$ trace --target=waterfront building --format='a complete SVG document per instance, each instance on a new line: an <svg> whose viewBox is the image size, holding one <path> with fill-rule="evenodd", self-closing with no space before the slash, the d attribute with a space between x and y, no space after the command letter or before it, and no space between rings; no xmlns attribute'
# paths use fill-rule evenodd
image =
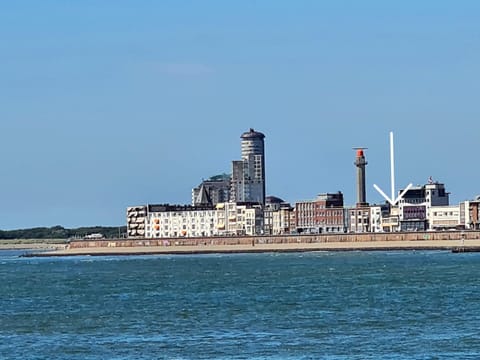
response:
<svg viewBox="0 0 480 360"><path fill-rule="evenodd" d="M203 205L216 205L217 203L228 202L230 199L230 192L231 176L227 174L223 174L219 175L213 176L206 180L203 180L200 185L192 189L192 206Z"/></svg>
<svg viewBox="0 0 480 360"><path fill-rule="evenodd" d="M315 200L298 202L295 204L297 225L296 223L297 231L301 233L337 233L345 231L343 201L343 195L340 191L336 193L319 194Z"/></svg>
<svg viewBox="0 0 480 360"><path fill-rule="evenodd" d="M178 205L147 205L147 213L145 226L146 230L146 238L195 237L212 236L216 234L215 227L217 219L217 214L213 206L200 206Z"/></svg>
<svg viewBox="0 0 480 360"><path fill-rule="evenodd" d="M140 206L132 206L127 208L127 237L132 238L143 238L145 235L145 225L147 213L147 206L142 205Z"/></svg>
<svg viewBox="0 0 480 360"><path fill-rule="evenodd" d="M289 227L290 233L294 233L298 230L296 230L297 222L296 209L297 208L293 207L290 212L289 215Z"/></svg>
<svg viewBox="0 0 480 360"><path fill-rule="evenodd" d="M296 229L291 226L292 220L294 216L294 212L292 207L288 204L279 209L279 210L273 213L273 221L272 234L274 235L291 234L292 229Z"/></svg>
<svg viewBox="0 0 480 360"><path fill-rule="evenodd" d="M383 225L384 225L382 220L389 215L390 210L390 206L387 204L384 204L380 205L371 205L370 208L370 231L373 232L384 232L384 230Z"/></svg>
<svg viewBox="0 0 480 360"><path fill-rule="evenodd" d="M241 135L241 160L236 160L232 162L232 173L230 193L230 201L237 202L255 202L265 206L265 164L264 141L265 135L252 129Z"/></svg>
<svg viewBox="0 0 480 360"><path fill-rule="evenodd" d="M127 208L127 233L129 238L166 238L189 237L202 237L236 235L259 235L264 233L263 210L260 204L254 203L240 203L227 202L214 205L200 205L196 206L186 205L174 205L166 204L131 207Z"/></svg>
<svg viewBox="0 0 480 360"><path fill-rule="evenodd" d="M265 234L273 234L273 225L274 219L273 221L274 216L281 208L286 206L290 208L289 204L285 203L285 201L277 197L273 196L268 196L265 201L264 214Z"/></svg>
<svg viewBox="0 0 480 360"><path fill-rule="evenodd" d="M415 186L410 188L399 201L399 206L402 206L402 204L426 204L427 209L433 206L449 206L449 194L446 190L444 184L436 182L431 181L430 179L429 183L422 186ZM400 194L403 190L400 190L399 193Z"/></svg>
<svg viewBox="0 0 480 360"><path fill-rule="evenodd" d="M216 205L217 218L216 229L216 235L226 236L227 235L261 235L264 231L264 226L263 209L261 205L257 203L241 203L229 202L227 203L220 203Z"/></svg>
<svg viewBox="0 0 480 360"><path fill-rule="evenodd" d="M435 206L430 208L428 216L429 230L438 230L457 229L461 224L460 209L460 205L455 205L451 206Z"/></svg>
<svg viewBox="0 0 480 360"><path fill-rule="evenodd" d="M461 225L466 229L471 230L476 230L480 229L480 196L477 196L475 200L471 200L460 203L460 221Z"/></svg>
<svg viewBox="0 0 480 360"><path fill-rule="evenodd" d="M428 226L427 211L427 207L425 203L419 204L412 204L404 203L399 209L399 231L423 231L427 230Z"/></svg>
<svg viewBox="0 0 480 360"><path fill-rule="evenodd" d="M434 207L449 206L449 193L446 192L444 184L432 181L431 177L426 185L411 187L400 200L398 204L398 218L399 226L397 231L425 231L434 227L431 209ZM404 191L400 190L399 194Z"/></svg>
<svg viewBox="0 0 480 360"><path fill-rule="evenodd" d="M359 233L370 232L370 206L356 206L356 207L348 209L349 227L349 232L355 232Z"/></svg>
<svg viewBox="0 0 480 360"><path fill-rule="evenodd" d="M382 226L383 232L394 232L399 231L400 227L400 223L399 208L398 206L394 206L390 207L389 212L383 215L382 218Z"/></svg>
<svg viewBox="0 0 480 360"><path fill-rule="evenodd" d="M272 234L277 235L282 234L286 234L290 233L291 229L291 219L293 210L290 204L279 198L274 196L267 196L264 211L265 234Z"/></svg>

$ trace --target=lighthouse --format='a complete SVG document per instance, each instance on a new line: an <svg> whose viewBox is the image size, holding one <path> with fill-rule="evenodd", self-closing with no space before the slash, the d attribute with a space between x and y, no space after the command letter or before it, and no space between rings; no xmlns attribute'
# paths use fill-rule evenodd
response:
<svg viewBox="0 0 480 360"><path fill-rule="evenodd" d="M356 206L359 207L367 205L366 198L366 173L365 169L367 164L364 153L365 148L354 148L356 151L356 158L354 164L357 168L357 179L356 183L357 187L357 202Z"/></svg>

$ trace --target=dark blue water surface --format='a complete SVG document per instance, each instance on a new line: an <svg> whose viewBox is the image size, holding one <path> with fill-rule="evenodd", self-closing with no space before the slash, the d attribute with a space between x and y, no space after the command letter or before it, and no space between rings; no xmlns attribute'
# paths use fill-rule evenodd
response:
<svg viewBox="0 0 480 360"><path fill-rule="evenodd" d="M480 359L480 254L454 254L447 252L365 252L225 255L110 257L21 258L18 252L2 251L0 255L0 359L391 359Z"/></svg>

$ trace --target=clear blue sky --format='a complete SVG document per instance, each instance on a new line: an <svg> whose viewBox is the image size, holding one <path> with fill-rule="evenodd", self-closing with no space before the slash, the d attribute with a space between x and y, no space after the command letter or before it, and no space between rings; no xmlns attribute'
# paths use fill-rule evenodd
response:
<svg viewBox="0 0 480 360"><path fill-rule="evenodd" d="M383 201L372 186L375 182L389 193L388 132L395 131L398 188L410 182L423 185L430 176L446 185L453 204L480 194L480 168L478 164L480 120L480 2L476 1L242 1L120 1L44 1L4 1L0 6L0 150L2 155L0 185L0 229L61 225L68 227L95 225L124 225L126 206L149 203L190 203L191 188L210 175L230 171L231 161L240 158L240 134L252 127L266 134L267 193L292 202L313 198L319 193L342 190L347 205L355 202L354 146L367 146L367 200L372 203Z"/></svg>

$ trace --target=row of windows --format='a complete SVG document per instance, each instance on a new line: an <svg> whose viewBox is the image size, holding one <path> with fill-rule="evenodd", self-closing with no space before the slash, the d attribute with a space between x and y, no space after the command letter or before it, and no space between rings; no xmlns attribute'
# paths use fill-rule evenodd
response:
<svg viewBox="0 0 480 360"><path fill-rule="evenodd" d="M329 217L336 216L343 216L343 211L313 211L309 210L311 211L298 211L298 215L296 216L300 217L311 216L309 217L316 216L322 216L326 217L331 216Z"/></svg>
<svg viewBox="0 0 480 360"><path fill-rule="evenodd" d="M214 210L206 212L204 211L196 211L174 212L169 212L155 213L151 215L151 218L155 218L176 217L182 217L180 218L189 217L212 217L215 212Z"/></svg>
<svg viewBox="0 0 480 360"><path fill-rule="evenodd" d="M457 216L460 215L456 212L433 212L433 215L436 216Z"/></svg>
<svg viewBox="0 0 480 360"><path fill-rule="evenodd" d="M198 217L196 218L192 217L188 218L183 217L181 218L175 218L171 219L165 218L156 218L150 219L151 224L152 223L166 223L164 224L172 223L176 223L180 222L184 223L189 222L202 222L200 223L209 222L213 222L215 218L213 217L206 218L202 217Z"/></svg>
<svg viewBox="0 0 480 360"><path fill-rule="evenodd" d="M161 226L159 225L152 225L154 226L147 225L147 230L156 229L156 227L161 228L163 227L164 230L172 229L175 230L179 230L180 228L184 230L188 229L187 228L191 229L195 229L197 228L195 224L190 225L192 226L182 225L181 227L176 225L172 226L166 225ZM200 227L199 225L198 228L203 229L210 228L214 228L214 224L213 223L206 226L203 223Z"/></svg>

